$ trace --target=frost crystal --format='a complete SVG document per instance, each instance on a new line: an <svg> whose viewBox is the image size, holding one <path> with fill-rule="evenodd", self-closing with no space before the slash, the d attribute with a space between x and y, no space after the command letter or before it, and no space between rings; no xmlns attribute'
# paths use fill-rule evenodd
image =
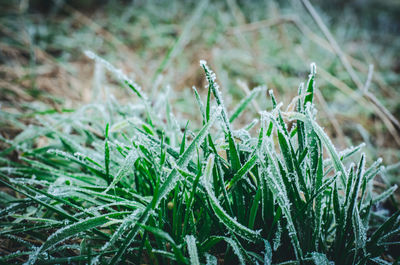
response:
<svg viewBox="0 0 400 265"><path fill-rule="evenodd" d="M277 230L273 239L273 250L276 251L279 247L281 243L281 237L282 229L279 221L278 220L277 226Z"/></svg>

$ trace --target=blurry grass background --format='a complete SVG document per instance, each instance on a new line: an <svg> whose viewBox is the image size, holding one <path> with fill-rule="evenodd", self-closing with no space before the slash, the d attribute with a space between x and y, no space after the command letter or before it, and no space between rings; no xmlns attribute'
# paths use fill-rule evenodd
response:
<svg viewBox="0 0 400 265"><path fill-rule="evenodd" d="M199 59L206 59L216 72L226 100L236 103L258 85L267 85L287 105L297 92L298 80L305 79L308 74L305 70L311 62L316 62L318 68L316 101L320 112L319 119L338 148L367 142L368 158L383 157L385 164L390 165L387 169L388 181L398 183L399 164L400 128L398 121L400 114L400 37L400 2L395 0L313 1L310 9L309 1L241 1L237 0L215 1L84 1L2 0L0 4L0 85L1 115L0 134L10 139L19 132L19 125L6 118L10 113L28 121L30 116L47 110L66 111L80 105L103 100L111 94L122 101L135 101L131 93L110 78L100 65L95 65L83 55L83 50L90 49L104 57L141 85L148 95L152 95L171 90L174 112L183 114L185 119L197 119L192 115L194 103L191 86L195 85L204 94L204 78L198 65ZM254 118L250 113L237 120L238 126L246 124ZM263 105L255 105L253 114L270 106L265 100Z"/></svg>

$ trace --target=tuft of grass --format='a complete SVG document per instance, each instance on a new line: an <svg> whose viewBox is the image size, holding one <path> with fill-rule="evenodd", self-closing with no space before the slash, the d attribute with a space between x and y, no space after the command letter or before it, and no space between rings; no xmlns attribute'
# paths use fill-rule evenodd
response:
<svg viewBox="0 0 400 265"><path fill-rule="evenodd" d="M2 207L0 237L16 251L0 257L2 263L21 262L28 264L55 264L71 262L85 264L215 264L219 261L225 264L331 264L385 264L394 260L400 234L400 212L390 213L380 210L380 203L390 197L396 186L379 195L374 192L372 182L381 169L380 160L367 168L364 154L359 155L360 146L339 153L316 120L317 114L313 101L315 92L316 68L313 63L305 89L300 86L294 110L284 112L271 90L272 110L261 111L258 126L252 122L247 128L258 127L257 136L246 129L235 130L232 122L244 112L246 107L264 89L256 89L236 107L232 115L228 113L214 73L204 61L200 61L208 83L208 95L205 103L194 89L202 120L202 128L194 129L185 122L177 121L168 104L151 104L151 100L139 86L106 61L94 54L87 53L113 73L138 96L139 103L122 105L110 97L105 103L94 103L66 113L51 112L36 114L36 122L13 139L0 138L9 147L1 152L0 182L3 186L0 198ZM355 164L355 156L360 156Z"/></svg>

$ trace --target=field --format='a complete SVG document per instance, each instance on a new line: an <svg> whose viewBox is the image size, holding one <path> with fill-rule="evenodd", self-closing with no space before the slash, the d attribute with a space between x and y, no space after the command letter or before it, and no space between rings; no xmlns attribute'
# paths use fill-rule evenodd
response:
<svg viewBox="0 0 400 265"><path fill-rule="evenodd" d="M3 3L0 19L0 222L0 263L13 264L398 264L400 260L399 174L400 140L400 75L400 5L395 1L336 1L333 5L322 1L133 1L55 1L50 3L38 0Z"/></svg>

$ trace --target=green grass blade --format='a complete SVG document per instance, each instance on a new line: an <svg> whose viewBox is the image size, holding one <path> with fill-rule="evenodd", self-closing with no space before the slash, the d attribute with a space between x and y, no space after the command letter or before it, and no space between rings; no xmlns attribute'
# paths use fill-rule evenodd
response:
<svg viewBox="0 0 400 265"><path fill-rule="evenodd" d="M307 103L311 103L313 102L314 92L314 86L315 81L316 67L315 63L312 63L310 67L311 67L311 71L307 85L307 89L306 94L304 101L304 107L308 106L307 105Z"/></svg>
<svg viewBox="0 0 400 265"><path fill-rule="evenodd" d="M133 148L125 159L117 174L111 183L104 192L105 193L106 193L116 185L122 178L126 176L131 168L138 158L138 152L137 150Z"/></svg>
<svg viewBox="0 0 400 265"><path fill-rule="evenodd" d="M253 230L255 221L257 214L257 213L259 206L262 192L261 185L257 190L256 194L255 196L250 210L249 221L248 227Z"/></svg>
<svg viewBox="0 0 400 265"><path fill-rule="evenodd" d="M226 213L226 212L219 203L212 189L212 172L214 165L214 155L210 155L208 159L207 166L206 165L205 175L203 179L203 184L207 192L212 207L214 212L219 219L229 230L238 235L250 241L255 242L260 240L260 236L259 231L255 231L246 227L238 222Z"/></svg>
<svg viewBox="0 0 400 265"><path fill-rule="evenodd" d="M231 123L238 118L240 114L244 111L250 102L254 99L257 94L266 90L266 88L262 87L258 87L254 89L238 104L238 105L231 116L229 120L230 124Z"/></svg>
<svg viewBox="0 0 400 265"><path fill-rule="evenodd" d="M258 157L255 153L236 173L226 186L226 189L230 189L242 178L250 171L257 162L258 158Z"/></svg>
<svg viewBox="0 0 400 265"><path fill-rule="evenodd" d="M109 138L109 126L108 122L106 126L105 137L105 157L104 155L105 164L106 178L109 186L111 184L110 175L110 156L109 141L108 136Z"/></svg>
<svg viewBox="0 0 400 265"><path fill-rule="evenodd" d="M193 265L200 265L200 263L197 248L196 244L196 240L194 236L192 235L187 235L185 238L189 254L190 260L190 264Z"/></svg>
<svg viewBox="0 0 400 265"><path fill-rule="evenodd" d="M198 104L203 120L203 124L205 124L207 120L206 117L206 113L204 105L196 88L193 86L192 88L194 92L197 104Z"/></svg>
<svg viewBox="0 0 400 265"><path fill-rule="evenodd" d="M394 185L377 196L372 200L372 204L376 204L384 201L388 198L397 190L398 186L396 185Z"/></svg>
<svg viewBox="0 0 400 265"><path fill-rule="evenodd" d="M179 154L182 155L185 149L186 139L187 128L189 123L189 121L187 121L184 131L184 132L181 143L180 148L180 150Z"/></svg>

